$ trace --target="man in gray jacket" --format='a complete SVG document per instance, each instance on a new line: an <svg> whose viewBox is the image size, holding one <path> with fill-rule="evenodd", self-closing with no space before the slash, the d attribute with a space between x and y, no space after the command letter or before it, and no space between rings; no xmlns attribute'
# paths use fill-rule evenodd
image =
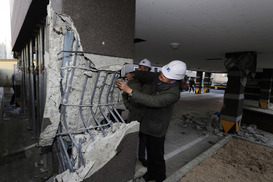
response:
<svg viewBox="0 0 273 182"><path fill-rule="evenodd" d="M122 92L123 101L125 106L129 111L127 122L128 123L132 121L137 121L141 123L143 116L143 110L144 106L140 103L135 102L126 92ZM134 90L136 90L146 94L149 94L151 86L151 84L149 83L142 82L136 79L130 79L128 82L128 86ZM139 136L138 159L139 159L144 167L147 167L147 161L145 157L146 144L146 140L145 135L143 135L140 131ZM151 67L151 63L148 59L144 58L146 59L141 60L139 64L138 70L141 71L150 71L152 66Z"/></svg>
<svg viewBox="0 0 273 182"><path fill-rule="evenodd" d="M183 78L185 74L186 70L186 65L183 61L175 60L169 63L162 68L162 72L158 73L146 72L142 73L138 71L126 74L127 79L134 78L139 80L143 82L148 82L152 83L152 88L150 94L145 94L133 89L128 86L126 82L121 81L117 80L116 83L120 89L129 94L134 101L142 104L146 107L143 112L143 118L142 122L140 126L140 131L146 135L147 141L147 173L143 177L145 181L154 180L160 182L166 179L166 169L164 157L164 145L166 133L168 128L172 113L174 105L180 98L180 82Z"/></svg>

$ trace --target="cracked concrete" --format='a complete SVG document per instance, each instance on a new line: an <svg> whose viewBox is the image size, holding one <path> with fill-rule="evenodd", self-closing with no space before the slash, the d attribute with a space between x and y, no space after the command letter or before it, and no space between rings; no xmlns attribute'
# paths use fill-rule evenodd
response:
<svg viewBox="0 0 273 182"><path fill-rule="evenodd" d="M115 76L115 72L119 72L124 64L132 63L132 59L98 55L90 53L85 53L81 43L81 38L72 20L68 15L62 14L58 14L50 2L47 9L48 13L47 19L48 39L48 51L45 56L46 86L46 96L44 117L48 124L43 129L40 135L39 146L49 146L53 144L60 122L63 127L62 132L74 133L73 137L77 145L81 147L80 154L78 150L74 147L71 154L75 162L73 166L74 172L66 171L54 177L58 181L81 181L89 177L114 158L117 152L116 148L120 143L123 138L131 133L137 133L139 130L139 124L135 122L128 124L114 123L112 127L105 129L106 136L102 136L102 128L98 129L98 123L103 122L113 106L108 107L104 104L114 104L120 102L120 90L114 85L112 89L112 83L119 75ZM64 39L69 30L73 35L71 45L71 51L81 51L78 55L74 52L68 53L61 52L64 50ZM82 134L86 127L90 127L94 140L85 132ZM83 156L85 166L78 165L79 159L79 155ZM71 142L71 138L67 136L63 136L64 141ZM69 59L63 64L63 56ZM111 95L107 94L110 89ZM87 126L84 126L84 120ZM76 134L79 130L80 133ZM80 105L85 107L79 107Z"/></svg>

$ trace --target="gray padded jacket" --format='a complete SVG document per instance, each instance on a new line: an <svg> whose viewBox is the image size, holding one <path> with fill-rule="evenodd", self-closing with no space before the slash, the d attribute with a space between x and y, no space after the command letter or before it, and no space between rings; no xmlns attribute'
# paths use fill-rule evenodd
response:
<svg viewBox="0 0 273 182"><path fill-rule="evenodd" d="M141 122L141 121L143 117L143 110L144 106L140 103L135 102L134 100L130 98L130 97L127 93L123 92L122 94L123 100L125 106L129 111L128 117L127 120L128 123L132 121L136 121ZM134 90L136 90L146 94L149 94L151 86L151 84L146 83L142 83L138 80L137 79L133 79L128 81L128 86L132 88Z"/></svg>
<svg viewBox="0 0 273 182"><path fill-rule="evenodd" d="M142 122L140 126L140 130L142 133L157 137L161 137L165 136L168 128L172 113L174 105L180 98L180 87L178 81L172 84L168 83L160 82L158 77L160 73L147 72L143 73L138 71L134 71L135 76L134 78L139 80L143 82L152 82L152 86L149 96L148 94L144 94L136 90L133 90L132 99L136 102L143 104L145 107L143 113L143 118Z"/></svg>

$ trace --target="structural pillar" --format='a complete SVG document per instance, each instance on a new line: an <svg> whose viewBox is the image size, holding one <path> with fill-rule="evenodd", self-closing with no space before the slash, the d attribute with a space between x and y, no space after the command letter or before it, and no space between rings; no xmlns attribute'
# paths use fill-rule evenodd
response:
<svg viewBox="0 0 273 182"><path fill-rule="evenodd" d="M225 133L234 133L238 132L240 127L243 113L244 88L246 85L247 79L253 75L256 71L256 60L257 56L255 52L248 52L227 53L226 58L225 65L228 71L228 78L227 87L225 91L224 99L224 103L221 112L220 119L224 129Z"/></svg>
<svg viewBox="0 0 273 182"><path fill-rule="evenodd" d="M221 112L220 119L223 126L224 131L227 133L233 133L238 132L240 127L242 116L243 105L244 95L244 88L240 81L242 77L241 71L236 68L232 68L228 73L228 78L227 87L225 91L224 99L224 103Z"/></svg>
<svg viewBox="0 0 273 182"><path fill-rule="evenodd" d="M202 90L202 86L203 72L199 71L197 71L196 75L195 90L195 94L201 94Z"/></svg>
<svg viewBox="0 0 273 182"><path fill-rule="evenodd" d="M264 109L268 109L269 107L270 100L271 94L272 85L273 75L273 69L263 69L263 77L260 81L260 90L259 103L259 107L263 108Z"/></svg>
<svg viewBox="0 0 273 182"><path fill-rule="evenodd" d="M204 93L209 93L210 92L211 78L211 73L207 72L205 72L204 83Z"/></svg>

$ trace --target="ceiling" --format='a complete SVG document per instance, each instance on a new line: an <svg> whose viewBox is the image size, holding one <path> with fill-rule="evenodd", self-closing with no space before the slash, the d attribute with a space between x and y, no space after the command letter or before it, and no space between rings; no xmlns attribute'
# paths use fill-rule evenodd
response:
<svg viewBox="0 0 273 182"><path fill-rule="evenodd" d="M135 38L146 40L141 42L135 43L135 62L138 63L141 59L146 58L150 60L154 66L161 66L166 64L172 60L177 59L184 61L187 64L188 70L218 72L226 72L224 62L226 53L236 52L253 51L257 52L257 69L268 68L273 68L273 0L148 0L136 0L136 27ZM173 49L169 43L179 43L180 45L177 49Z"/></svg>

